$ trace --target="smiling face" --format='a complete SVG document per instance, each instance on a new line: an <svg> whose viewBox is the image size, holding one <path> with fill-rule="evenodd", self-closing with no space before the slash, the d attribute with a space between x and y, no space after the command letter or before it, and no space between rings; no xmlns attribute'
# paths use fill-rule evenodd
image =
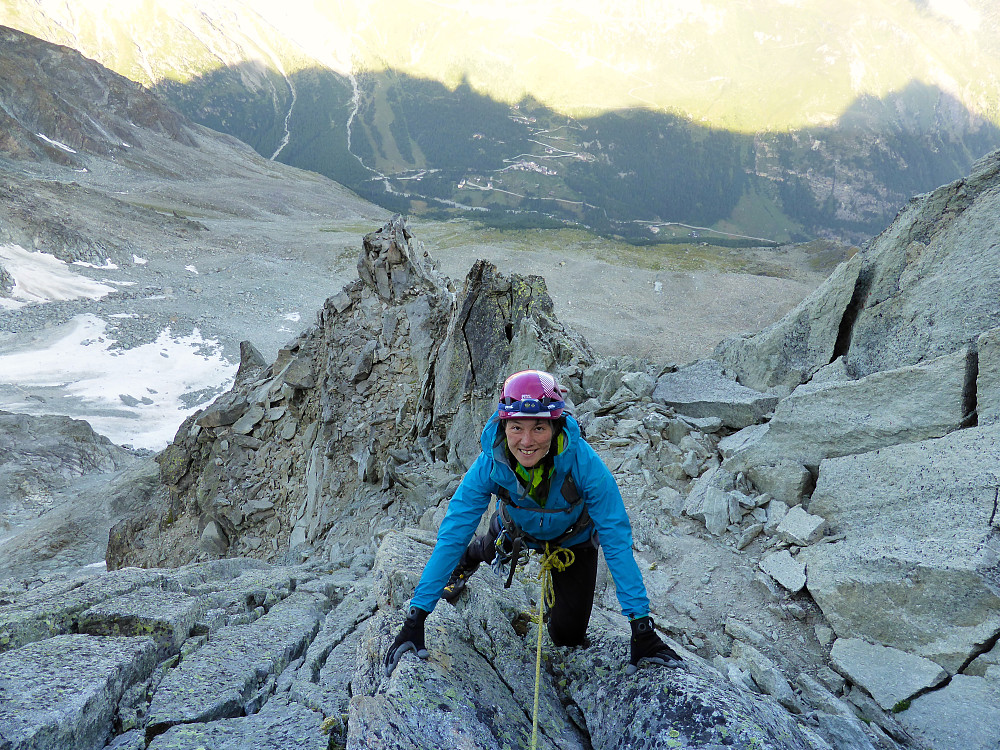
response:
<svg viewBox="0 0 1000 750"><path fill-rule="evenodd" d="M504 426L507 445L511 453L522 467L529 469L537 465L548 453L554 436L554 432L552 420L540 419L521 418L505 420Z"/></svg>

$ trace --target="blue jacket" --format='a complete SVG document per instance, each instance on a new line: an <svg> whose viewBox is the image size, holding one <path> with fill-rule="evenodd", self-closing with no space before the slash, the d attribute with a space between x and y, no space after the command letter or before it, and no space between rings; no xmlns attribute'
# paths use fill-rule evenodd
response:
<svg viewBox="0 0 1000 750"><path fill-rule="evenodd" d="M541 513L510 508L510 516L527 534L539 540L554 539L567 530L579 517L585 505L597 531L624 615L633 618L648 615L649 603L641 573L633 556L631 524L617 485L611 473L595 451L581 436L579 426L572 416L567 416L565 431L567 442L564 449L554 457L554 473L550 482L546 511L571 507L562 495L563 480L570 474L583 501L565 513ZM458 564L494 494L503 486L518 506L540 507L521 488L508 459L499 418L496 412L484 428L481 439L482 451L467 472L451 500L437 535L436 545L417 586L411 605L429 612L433 610L452 572ZM561 544L566 547L586 541L591 531L586 530Z"/></svg>

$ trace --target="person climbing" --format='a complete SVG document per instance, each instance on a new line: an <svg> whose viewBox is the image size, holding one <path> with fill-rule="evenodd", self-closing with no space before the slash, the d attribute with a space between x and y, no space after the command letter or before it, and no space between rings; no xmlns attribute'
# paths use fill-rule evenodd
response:
<svg viewBox="0 0 1000 750"><path fill-rule="evenodd" d="M578 422L565 410L564 390L550 373L528 369L509 376L504 383L497 410L488 421L481 438L482 451L466 473L449 504L431 556L422 573L403 624L384 659L385 674L390 676L404 654L413 650L420 659L427 659L424 624L441 596L454 604L482 562L507 569L507 587L525 549L565 548L571 551L571 565L551 573L555 600L547 612L547 630L556 646L587 646L586 634L595 594L599 544L603 549L623 614L629 618L631 631L629 675L643 662L676 667L682 659L659 638L649 613L649 602L641 573L633 555L631 525L617 483L594 449L582 437ZM493 494L499 499L486 534L472 538Z"/></svg>

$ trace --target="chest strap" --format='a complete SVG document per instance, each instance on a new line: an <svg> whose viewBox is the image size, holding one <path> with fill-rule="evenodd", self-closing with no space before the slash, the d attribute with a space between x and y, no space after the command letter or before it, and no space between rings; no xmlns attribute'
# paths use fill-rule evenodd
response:
<svg viewBox="0 0 1000 750"><path fill-rule="evenodd" d="M510 516L508 508L513 507L519 510L540 513L570 513L581 503L582 499L572 479L571 475L567 475L561 490L564 499L569 503L569 507L558 509L534 508L524 507L514 503L508 490L500 485L496 493L500 501L498 505L498 515L504 531L511 543L511 563L505 589L511 586L517 559L526 540L538 544L560 545L593 525L585 504L580 515L566 531L554 539L540 540L526 533Z"/></svg>

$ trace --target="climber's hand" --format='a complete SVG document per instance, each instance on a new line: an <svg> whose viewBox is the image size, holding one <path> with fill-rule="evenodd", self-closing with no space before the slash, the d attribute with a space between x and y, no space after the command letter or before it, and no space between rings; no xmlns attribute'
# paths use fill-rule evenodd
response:
<svg viewBox="0 0 1000 750"><path fill-rule="evenodd" d="M413 650L420 659L428 659L428 653L425 646L425 636L424 623L429 613L416 607L411 607L400 631L385 657L384 662L385 675L390 676L404 654L409 651Z"/></svg>
<svg viewBox="0 0 1000 750"><path fill-rule="evenodd" d="M636 672L641 662L653 663L671 667L679 667L683 663L681 657L662 641L656 633L652 619L647 616L630 621L632 632L630 644L631 649L630 662L625 672L630 675Z"/></svg>

